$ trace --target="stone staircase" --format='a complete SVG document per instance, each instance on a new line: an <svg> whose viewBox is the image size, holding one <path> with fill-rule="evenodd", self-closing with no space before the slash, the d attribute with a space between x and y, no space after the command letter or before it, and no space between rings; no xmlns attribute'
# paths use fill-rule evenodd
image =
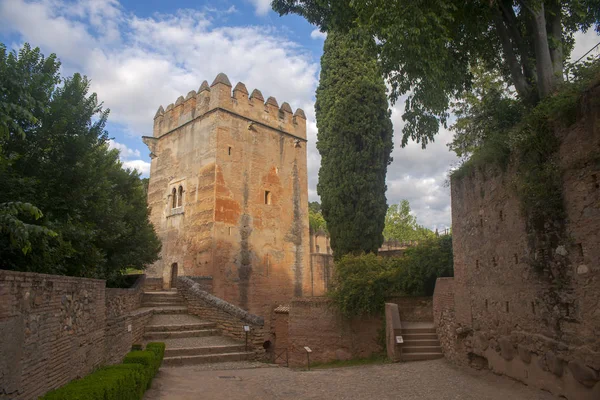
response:
<svg viewBox="0 0 600 400"><path fill-rule="evenodd" d="M153 308L154 314L146 327L143 338L145 343L153 341L160 341L165 343L166 347L163 366L176 366L231 361L246 361L252 353L246 351L244 343L222 336L215 323L203 320L196 316L189 314L184 300L175 290L170 291L160 291L144 292L141 306Z"/></svg>
<svg viewBox="0 0 600 400"><path fill-rule="evenodd" d="M437 336L436 330L433 323L417 323L403 322L402 335L404 342L402 346L402 360L406 361L429 360L443 357L441 346Z"/></svg>

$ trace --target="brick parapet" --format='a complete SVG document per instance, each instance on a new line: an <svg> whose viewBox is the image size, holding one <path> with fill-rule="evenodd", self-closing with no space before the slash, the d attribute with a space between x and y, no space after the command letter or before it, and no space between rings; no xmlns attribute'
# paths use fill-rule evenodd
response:
<svg viewBox="0 0 600 400"><path fill-rule="evenodd" d="M141 307L142 299L145 285L146 275L140 274L131 288L106 288L105 294L106 310L106 318L112 318L127 314Z"/></svg>

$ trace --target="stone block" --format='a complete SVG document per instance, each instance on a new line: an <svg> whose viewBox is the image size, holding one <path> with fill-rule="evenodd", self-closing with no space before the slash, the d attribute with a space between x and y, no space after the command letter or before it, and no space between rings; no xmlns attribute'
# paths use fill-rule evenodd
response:
<svg viewBox="0 0 600 400"><path fill-rule="evenodd" d="M520 358L524 363L529 364L531 361L531 353L529 349L523 345L519 344L517 347L517 350Z"/></svg>
<svg viewBox="0 0 600 400"><path fill-rule="evenodd" d="M594 370L590 368L586 365L580 360L574 360L568 363L568 367L571 373L576 380L582 384L588 387L592 387L597 384L598 378L598 374Z"/></svg>

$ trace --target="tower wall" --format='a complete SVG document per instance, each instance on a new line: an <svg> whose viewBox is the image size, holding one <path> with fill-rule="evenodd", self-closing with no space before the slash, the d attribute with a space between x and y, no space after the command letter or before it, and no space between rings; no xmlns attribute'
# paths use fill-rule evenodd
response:
<svg viewBox="0 0 600 400"><path fill-rule="evenodd" d="M143 138L151 150L152 162L148 198L151 209L151 219L163 243L162 258L148 270L148 275L162 277L166 287L170 282L171 265L177 262L179 275L213 275L213 290L215 295L240 306L255 314L268 315L273 304L283 303L309 292L310 287L307 178L306 123L303 111L298 109L295 114L286 102L280 106L272 96L265 102L261 93L256 89L250 95L243 84L238 83L233 91L225 74L219 74L211 86L204 82L197 93L193 91L165 109L159 108L155 118L153 137ZM183 207L172 207L172 190L184 186Z"/></svg>

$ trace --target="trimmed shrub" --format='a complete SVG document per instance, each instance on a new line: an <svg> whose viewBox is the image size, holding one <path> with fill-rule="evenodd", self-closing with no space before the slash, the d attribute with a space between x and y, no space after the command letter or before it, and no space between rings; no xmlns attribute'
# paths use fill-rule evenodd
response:
<svg viewBox="0 0 600 400"><path fill-rule="evenodd" d="M150 387L153 378L160 367L164 354L165 347L164 343L150 343L145 351L132 351L125 356L123 363L100 368L91 374L81 379L73 381L62 387L47 393L42 399L47 400L142 400L145 391Z"/></svg>
<svg viewBox="0 0 600 400"><path fill-rule="evenodd" d="M144 351L132 351L126 355L123 361L124 364L140 364L144 366L147 379L147 384L146 388L149 388L151 383L152 379L158 370L159 364L157 367L157 357L153 351L146 350Z"/></svg>

